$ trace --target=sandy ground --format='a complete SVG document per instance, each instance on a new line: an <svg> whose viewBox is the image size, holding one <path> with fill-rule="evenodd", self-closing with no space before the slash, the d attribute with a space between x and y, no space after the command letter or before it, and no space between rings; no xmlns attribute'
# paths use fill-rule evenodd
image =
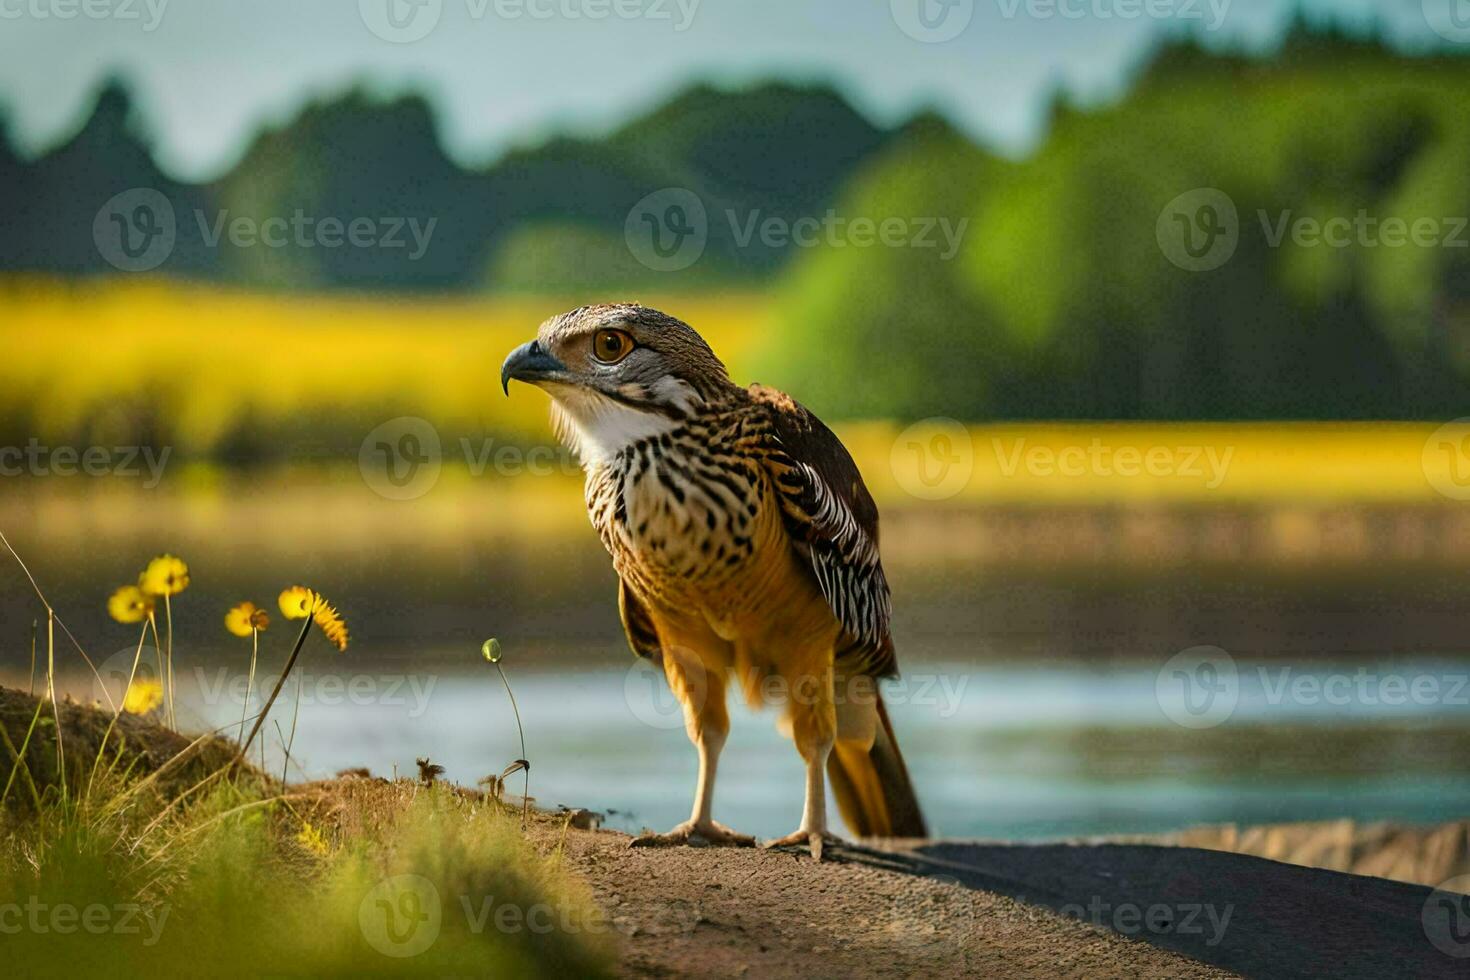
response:
<svg viewBox="0 0 1470 980"><path fill-rule="evenodd" d="M906 860L868 851L830 852L820 865L805 855L742 848L630 848L623 833L571 832L566 844L569 861L592 882L597 897L625 937L621 972L630 978L775 977L891 978L929 976L1216 978L1235 974L990 891L975 890L937 868L918 872Z"/></svg>
<svg viewBox="0 0 1470 980"><path fill-rule="evenodd" d="M566 837L567 858L591 881L596 895L625 937L621 973L628 977L931 977L986 976L1059 978L1166 977L1361 978L1470 976L1470 940L1459 957L1437 948L1426 937L1423 913L1433 890L1421 885L1291 865L1247 855L1185 847L1126 844L1031 845L923 842L840 848L816 864L804 853L714 847L630 848L626 834L575 830Z"/></svg>

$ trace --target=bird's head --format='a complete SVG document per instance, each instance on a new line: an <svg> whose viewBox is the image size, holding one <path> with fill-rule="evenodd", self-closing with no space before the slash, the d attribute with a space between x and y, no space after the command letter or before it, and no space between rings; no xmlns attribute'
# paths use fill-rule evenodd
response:
<svg viewBox="0 0 1470 980"><path fill-rule="evenodd" d="M624 304L583 307L548 319L539 327L536 339L513 350L502 365L501 380L507 394L510 380L518 380L544 388L553 399L553 415L560 436L588 462L610 454L637 440L668 431L706 402L714 400L733 387L725 367L698 333L677 318L643 306Z"/></svg>

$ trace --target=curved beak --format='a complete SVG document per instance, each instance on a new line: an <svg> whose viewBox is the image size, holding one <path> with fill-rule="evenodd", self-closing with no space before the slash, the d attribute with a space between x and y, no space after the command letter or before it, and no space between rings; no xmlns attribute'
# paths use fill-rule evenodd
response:
<svg viewBox="0 0 1470 980"><path fill-rule="evenodd" d="M532 384L558 376L566 371L565 365L543 348L538 341L532 341L514 349L503 363L501 375L502 386L507 396L510 379Z"/></svg>

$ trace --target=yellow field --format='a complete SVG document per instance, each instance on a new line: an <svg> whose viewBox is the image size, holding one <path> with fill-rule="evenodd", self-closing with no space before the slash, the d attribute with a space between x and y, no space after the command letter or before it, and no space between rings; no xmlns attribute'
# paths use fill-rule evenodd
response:
<svg viewBox="0 0 1470 980"><path fill-rule="evenodd" d="M498 430L543 435L547 432L545 399L522 397L506 400L499 390L499 367L508 351L532 337L542 319L573 306L573 301L499 298L394 300L377 297L270 296L138 279L65 286L38 280L10 281L0 289L0 335L7 355L0 362L0 407L34 406L43 439L72 433L115 403L127 404L144 395L159 406L183 453L212 449L243 417L267 430L290 418L350 409L403 406L432 421L471 420ZM685 298L669 303L699 328L735 369L756 340L766 335L766 305L757 297L735 295L711 299Z"/></svg>
<svg viewBox="0 0 1470 980"><path fill-rule="evenodd" d="M498 389L498 369L506 352L532 335L540 320L571 305L570 300L497 298L392 300L376 297L269 296L139 279L69 285L43 280L11 280L0 286L0 409L6 417L34 418L42 441L89 431L96 440L135 423L138 412L156 412L179 460L212 449L234 431L300 431L324 419L383 419L397 413L418 415L456 431L491 431L538 443L549 440L545 399L528 390L506 400ZM1428 502L1470 499L1470 425L1440 429L1436 424L1066 424L978 426L931 420L911 429L885 421L838 425L879 499L1034 501L1041 503L1171 500L1209 502L1288 499ZM762 296L733 294L673 299L667 304L700 329L743 381L756 354L772 337L768 301Z"/></svg>

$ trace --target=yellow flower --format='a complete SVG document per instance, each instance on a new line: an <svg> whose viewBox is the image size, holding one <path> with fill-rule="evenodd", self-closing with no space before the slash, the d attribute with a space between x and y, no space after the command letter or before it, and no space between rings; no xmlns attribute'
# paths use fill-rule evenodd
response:
<svg viewBox="0 0 1470 980"><path fill-rule="evenodd" d="M137 623L143 621L154 611L154 599L137 587L129 585L117 589L108 600L108 612L119 623Z"/></svg>
<svg viewBox="0 0 1470 980"><path fill-rule="evenodd" d="M298 585L289 587L280 594L278 602L283 615L290 620L302 619L311 614L314 604L318 598L310 589Z"/></svg>
<svg viewBox="0 0 1470 980"><path fill-rule="evenodd" d="M328 845L321 831L309 823L303 820L303 828L295 837L296 841L308 851L324 857L328 852Z"/></svg>
<svg viewBox="0 0 1470 980"><path fill-rule="evenodd" d="M187 564L181 559L173 555L165 554L154 558L140 576L139 587L148 594L158 596L173 596L183 591L190 583L190 576Z"/></svg>
<svg viewBox="0 0 1470 980"><path fill-rule="evenodd" d="M330 603L318 593L303 586L292 586L281 593L278 601L283 614L289 619L301 619L310 616L326 637L340 652L347 648L349 639L348 628L340 615Z"/></svg>
<svg viewBox="0 0 1470 980"><path fill-rule="evenodd" d="M160 682L155 679L139 679L134 682L127 692L123 706L126 712L137 715L144 715L158 707L163 700L163 690Z"/></svg>
<svg viewBox="0 0 1470 980"><path fill-rule="evenodd" d="M269 617L267 613L250 602L246 601L238 604L227 612L224 619L227 630L234 635L241 637L248 637L256 630L263 631L268 627Z"/></svg>

